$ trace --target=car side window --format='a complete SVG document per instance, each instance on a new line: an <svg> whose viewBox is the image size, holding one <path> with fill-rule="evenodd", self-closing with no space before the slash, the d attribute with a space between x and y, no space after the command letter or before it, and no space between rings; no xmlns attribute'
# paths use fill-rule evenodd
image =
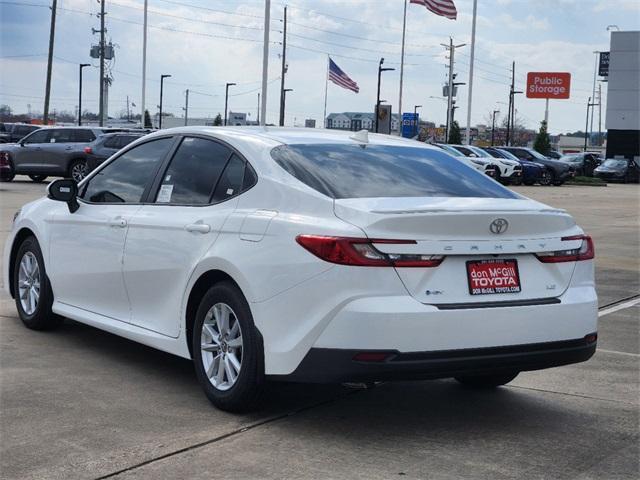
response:
<svg viewBox="0 0 640 480"><path fill-rule="evenodd" d="M174 138L164 138L150 141L136 147L121 155L103 168L93 177L89 181L83 190L81 196L84 200L95 203L137 203L141 202L144 192L153 180L157 168L161 163L171 147Z"/></svg>
<svg viewBox="0 0 640 480"><path fill-rule="evenodd" d="M119 148L118 145L118 137L116 136L111 136L105 140L103 146L106 148Z"/></svg>
<svg viewBox="0 0 640 480"><path fill-rule="evenodd" d="M94 141L96 137L92 131L87 129L78 129L73 131L73 137L72 141L78 143L90 143Z"/></svg>
<svg viewBox="0 0 640 480"><path fill-rule="evenodd" d="M122 148L133 142L135 140L139 138L138 136L123 135L119 135L118 138L117 144L116 148Z"/></svg>
<svg viewBox="0 0 640 480"><path fill-rule="evenodd" d="M231 156L232 152L228 147L212 140L193 137L185 137L173 157L163 177L155 202L160 203L195 205L204 205L209 204L214 189L222 172Z"/></svg>
<svg viewBox="0 0 640 480"><path fill-rule="evenodd" d="M212 200L214 203L219 202L238 194L242 190L245 170L245 162L238 155L233 154L221 176L216 187Z"/></svg>
<svg viewBox="0 0 640 480"><path fill-rule="evenodd" d="M48 143L49 139L50 130L43 129L35 132L29 135L24 141L25 144L33 144Z"/></svg>
<svg viewBox="0 0 640 480"><path fill-rule="evenodd" d="M51 135L49 139L49 143L69 143L73 142L73 131L69 129L55 129L51 131Z"/></svg>

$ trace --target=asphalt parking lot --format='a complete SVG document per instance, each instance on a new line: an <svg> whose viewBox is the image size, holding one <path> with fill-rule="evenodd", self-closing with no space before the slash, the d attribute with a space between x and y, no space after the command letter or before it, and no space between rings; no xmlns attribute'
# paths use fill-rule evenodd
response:
<svg viewBox="0 0 640 480"><path fill-rule="evenodd" d="M520 375L511 385L494 392L472 392L449 380L407 383L386 383L365 391L335 386L281 384L272 387L263 411L247 415L231 415L213 408L202 393L190 362L71 321L53 333L29 331L20 324L12 299L0 293L0 477L9 479L132 478L417 478L636 479L640 473L640 345L640 305L634 303L640 295L640 188L636 185L611 185L605 188L568 186L559 187L517 187L517 191L556 207L566 208L596 241L596 271L601 310L598 353L587 363ZM0 239L3 244L17 207L43 194L44 186L18 177L13 183L0 183Z"/></svg>

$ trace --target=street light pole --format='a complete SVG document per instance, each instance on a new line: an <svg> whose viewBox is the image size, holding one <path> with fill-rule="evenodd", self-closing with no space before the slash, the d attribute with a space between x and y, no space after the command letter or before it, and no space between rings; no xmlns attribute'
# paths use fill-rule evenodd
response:
<svg viewBox="0 0 640 480"><path fill-rule="evenodd" d="M235 87L236 83L226 83L225 94L225 107L224 112L225 110L224 117L224 126L228 125L227 124L227 115L228 99L228 95L229 87L234 85Z"/></svg>
<svg viewBox="0 0 640 480"><path fill-rule="evenodd" d="M78 126L81 126L82 106L82 92L83 78L83 74L82 70L86 67L91 65L89 64L79 64L79 90L78 113Z"/></svg>
<svg viewBox="0 0 640 480"><path fill-rule="evenodd" d="M378 73L377 91L377 95L375 117L375 133L378 133L379 129L379 109L381 101L380 99L381 77L381 73L385 71L392 71L396 69L392 68L383 68L382 66L384 63L384 58L381 58L379 62Z"/></svg>
<svg viewBox="0 0 640 480"><path fill-rule="evenodd" d="M45 95L44 105L43 120L44 125L48 124L51 83L54 46L56 20L57 4L57 0L53 0L51 10L51 17L50 32L48 56Z"/></svg>
<svg viewBox="0 0 640 480"><path fill-rule="evenodd" d="M584 142L584 150L586 153L587 149L588 136L589 118L589 110L591 106L591 103L592 97L589 97L588 100L587 104L586 121L585 127Z"/></svg>
<svg viewBox="0 0 640 480"><path fill-rule="evenodd" d="M493 110L492 117L492 122L491 141L491 146L494 146L494 142L495 124L495 118L497 113L499 113L499 110Z"/></svg>
<svg viewBox="0 0 640 480"><path fill-rule="evenodd" d="M161 129L162 127L162 115L163 95L163 83L165 78L169 78L172 76L168 74L162 74L161 76L160 93L159 114L159 127L157 128Z"/></svg>
<svg viewBox="0 0 640 480"><path fill-rule="evenodd" d="M422 105L414 105L414 136L418 135L418 125L417 110L418 108L422 108Z"/></svg>

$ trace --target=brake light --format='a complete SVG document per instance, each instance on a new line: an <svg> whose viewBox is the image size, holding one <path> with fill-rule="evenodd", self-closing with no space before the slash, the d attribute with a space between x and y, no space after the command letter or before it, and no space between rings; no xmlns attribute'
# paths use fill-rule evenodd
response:
<svg viewBox="0 0 640 480"><path fill-rule="evenodd" d="M91 154L92 152L92 148L87 146L87 147L84 148L84 152L87 154Z"/></svg>
<svg viewBox="0 0 640 480"><path fill-rule="evenodd" d="M583 240L579 248L558 251L535 253L536 257L543 263L553 263L570 262L586 260L590 260L594 258L595 254L595 250L593 241L591 237L587 235L578 235L560 238L563 241L568 241Z"/></svg>
<svg viewBox="0 0 640 480"><path fill-rule="evenodd" d="M295 238L298 243L311 253L323 260L332 263L344 265L358 266L405 267L437 267L445 257L441 255L406 254L400 253L384 253L375 248L374 244L417 244L415 240L399 240L377 239L307 235L300 235Z"/></svg>

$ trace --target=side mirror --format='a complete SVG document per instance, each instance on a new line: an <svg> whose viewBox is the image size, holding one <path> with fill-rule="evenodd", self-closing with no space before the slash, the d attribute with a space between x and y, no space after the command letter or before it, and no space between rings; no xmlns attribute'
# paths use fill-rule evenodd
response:
<svg viewBox="0 0 640 480"><path fill-rule="evenodd" d="M79 209L79 204L77 200L78 189L76 181L72 179L59 179L49 184L47 189L49 198L57 201L61 201L67 203L70 213L73 213Z"/></svg>

